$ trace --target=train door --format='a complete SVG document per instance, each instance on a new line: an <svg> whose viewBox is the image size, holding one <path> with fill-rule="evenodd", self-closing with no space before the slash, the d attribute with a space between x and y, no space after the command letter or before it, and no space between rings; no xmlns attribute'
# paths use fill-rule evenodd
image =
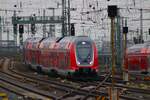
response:
<svg viewBox="0 0 150 100"><path fill-rule="evenodd" d="M39 52L38 51L40 50L36 49L35 52L35 56L36 64L39 64Z"/></svg>
<svg viewBox="0 0 150 100"><path fill-rule="evenodd" d="M146 71L147 69L147 56L145 55L142 56L141 54L140 59L140 65L141 69L140 67L141 71Z"/></svg>
<svg viewBox="0 0 150 100"><path fill-rule="evenodd" d="M147 68L148 66L148 71L150 74L150 55L149 53L147 57L148 61L148 65Z"/></svg>
<svg viewBox="0 0 150 100"><path fill-rule="evenodd" d="M61 50L59 50L59 61L60 69L64 69L64 65L65 67L64 62L64 52Z"/></svg>
<svg viewBox="0 0 150 100"><path fill-rule="evenodd" d="M32 52L31 47L32 49L32 44L30 42L28 50L28 57L29 59L28 60L31 65L32 59Z"/></svg>
<svg viewBox="0 0 150 100"><path fill-rule="evenodd" d="M148 45L147 54L148 67L147 65L148 68L148 72L150 73L150 45Z"/></svg>
<svg viewBox="0 0 150 100"><path fill-rule="evenodd" d="M36 50L34 49L32 49L32 54L31 58L32 56L32 60L31 60L33 65L37 64L36 63Z"/></svg>
<svg viewBox="0 0 150 100"><path fill-rule="evenodd" d="M52 50L50 48L48 55L48 66L51 67L52 67L52 60L53 62L52 54Z"/></svg>
<svg viewBox="0 0 150 100"><path fill-rule="evenodd" d="M68 49L63 49L60 51L60 55L58 56L60 56L59 61L59 63L61 67L61 69L67 70L68 69L69 71L70 67L69 69L70 63L70 58L71 60L70 55L70 53Z"/></svg>

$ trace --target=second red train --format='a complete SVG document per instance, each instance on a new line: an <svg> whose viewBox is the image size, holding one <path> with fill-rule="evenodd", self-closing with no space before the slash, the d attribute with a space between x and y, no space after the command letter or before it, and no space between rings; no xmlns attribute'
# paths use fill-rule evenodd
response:
<svg viewBox="0 0 150 100"><path fill-rule="evenodd" d="M150 72L150 45L148 41L147 43L141 44L137 44L128 48L126 53L125 62L125 69L132 72L137 72L144 73L146 74Z"/></svg>

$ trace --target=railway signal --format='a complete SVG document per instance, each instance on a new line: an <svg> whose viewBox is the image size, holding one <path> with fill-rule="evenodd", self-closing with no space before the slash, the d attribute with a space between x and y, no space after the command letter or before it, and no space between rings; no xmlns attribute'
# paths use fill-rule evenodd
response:
<svg viewBox="0 0 150 100"><path fill-rule="evenodd" d="M19 32L20 34L24 33L24 26L23 25L19 25Z"/></svg>
<svg viewBox="0 0 150 100"><path fill-rule="evenodd" d="M149 29L149 36L150 34L150 27Z"/></svg>
<svg viewBox="0 0 150 100"><path fill-rule="evenodd" d="M19 25L19 32L20 44L22 47L23 43L23 39L24 27L23 25Z"/></svg>
<svg viewBox="0 0 150 100"><path fill-rule="evenodd" d="M116 65L115 64L116 60L115 55L116 57L115 53L116 55L115 50L116 52L115 47L115 38L114 40L115 34L115 18L117 15L117 6L115 5L111 5L109 6L108 7L108 17L110 17L111 21L111 45L112 59L112 84L110 96L110 100L116 100L116 96L117 92L115 92L116 90L114 87L115 82L114 79L115 71L115 67Z"/></svg>
<svg viewBox="0 0 150 100"><path fill-rule="evenodd" d="M114 19L117 15L117 6L115 5L110 5L112 6L108 6L108 17L111 17L109 18Z"/></svg>
<svg viewBox="0 0 150 100"><path fill-rule="evenodd" d="M35 34L35 24L31 24L31 30L32 34Z"/></svg>
<svg viewBox="0 0 150 100"><path fill-rule="evenodd" d="M128 27L123 27L123 33L126 34L128 33Z"/></svg>
<svg viewBox="0 0 150 100"><path fill-rule="evenodd" d="M124 62L125 58L126 60L126 55L127 43L127 39L128 27L126 26L124 27L123 27L124 41L124 58L123 62L124 60L123 65L123 77L124 81L128 82L126 81L130 80L128 78L128 71L126 67L128 67L124 65L125 60ZM127 25L127 21L126 19L126 23ZM127 70L124 70L125 69Z"/></svg>
<svg viewBox="0 0 150 100"><path fill-rule="evenodd" d="M135 37L133 37L133 40L136 45L138 43L138 39Z"/></svg>
<svg viewBox="0 0 150 100"><path fill-rule="evenodd" d="M14 35L15 34L17 34L17 24L13 24Z"/></svg>
<svg viewBox="0 0 150 100"><path fill-rule="evenodd" d="M73 22L71 25L71 36L75 36L75 28Z"/></svg>
<svg viewBox="0 0 150 100"><path fill-rule="evenodd" d="M128 27L123 27L124 40L124 50L126 50L127 45L126 42L127 44L127 39Z"/></svg>
<svg viewBox="0 0 150 100"><path fill-rule="evenodd" d="M114 27L115 29L114 20L115 22L115 18L117 15L117 6L115 5L110 5L112 6L108 6L108 17L110 17L111 21L111 43L112 57L112 83L114 86L114 78L113 80L115 69L115 45L114 40L115 42L114 37L115 31Z"/></svg>

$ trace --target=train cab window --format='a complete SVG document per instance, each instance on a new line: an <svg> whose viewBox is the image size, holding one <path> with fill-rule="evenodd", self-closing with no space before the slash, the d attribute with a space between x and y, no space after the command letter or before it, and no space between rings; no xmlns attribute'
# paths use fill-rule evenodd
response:
<svg viewBox="0 0 150 100"><path fill-rule="evenodd" d="M80 64L90 64L90 63L92 60L93 53L91 52L93 52L92 48L92 44L91 43L86 41L87 42L84 41L80 41L82 42L78 42L76 46L77 60L78 60Z"/></svg>

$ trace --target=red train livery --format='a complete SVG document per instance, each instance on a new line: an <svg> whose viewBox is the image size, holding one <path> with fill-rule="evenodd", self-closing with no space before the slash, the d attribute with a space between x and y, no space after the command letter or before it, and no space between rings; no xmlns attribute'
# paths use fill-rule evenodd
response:
<svg viewBox="0 0 150 100"><path fill-rule="evenodd" d="M97 74L98 68L98 54L96 46L94 42L89 37L83 36L68 36L66 37L62 37L58 38L54 37L42 38L30 38L25 41L24 46L24 59L25 63L31 65L32 68L38 70L38 71L51 72L56 72L62 74L69 75L73 75L77 73L82 74L82 73L85 74L92 73L91 76L95 74Z"/></svg>
<svg viewBox="0 0 150 100"><path fill-rule="evenodd" d="M137 72L146 73L150 72L150 45L149 43L145 43L143 44L137 44L133 46L128 48L126 53L125 60L125 69L131 71Z"/></svg>

